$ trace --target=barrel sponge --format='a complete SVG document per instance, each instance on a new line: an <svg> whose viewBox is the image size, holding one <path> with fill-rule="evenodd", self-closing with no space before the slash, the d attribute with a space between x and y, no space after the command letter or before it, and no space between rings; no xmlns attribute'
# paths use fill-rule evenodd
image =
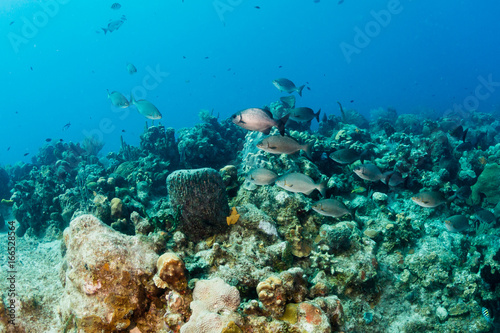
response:
<svg viewBox="0 0 500 333"><path fill-rule="evenodd" d="M226 218L229 214L229 209L227 197L224 184L222 178L218 172L211 168L201 168L203 169L183 170L178 170L169 175L167 179L167 186L170 203L173 209L180 211L180 229L190 240L197 241L210 237L218 233L222 233L228 229Z"/></svg>
<svg viewBox="0 0 500 333"><path fill-rule="evenodd" d="M156 286L163 289L167 288L179 291L185 290L187 286L187 281L185 273L185 266L183 261L175 254L171 252L167 252L158 258L157 265L157 272L153 279Z"/></svg>
<svg viewBox="0 0 500 333"><path fill-rule="evenodd" d="M494 163L492 164L487 164L482 172L479 176L477 182L472 186L471 203L475 205L479 204L481 200L480 193L483 193L486 197L486 199L489 203L494 205L500 202L500 165Z"/></svg>

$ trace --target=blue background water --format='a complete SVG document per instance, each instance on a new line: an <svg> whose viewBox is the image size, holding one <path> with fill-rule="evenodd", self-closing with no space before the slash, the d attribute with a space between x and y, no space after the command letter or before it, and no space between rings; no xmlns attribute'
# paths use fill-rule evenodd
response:
<svg viewBox="0 0 500 333"><path fill-rule="evenodd" d="M401 113L434 111L438 114L459 105L473 101L479 76L500 82L498 59L500 52L500 3L494 0L458 1L402 0L387 24L379 25L372 14L387 9L393 1L370 1L346 0L341 5L334 1L294 1L220 0L119 1L123 8L116 11L109 8L114 1L78 0L40 1L2 0L0 4L0 61L2 105L0 111L0 164L29 161L48 138L79 142L89 133L100 135L106 144L103 151L118 150L121 134L128 143L137 145L146 120L134 109L114 109L107 98L106 89L120 91L128 97L131 90L144 93L142 97L154 103L163 114L162 124L170 128L190 127L197 123L200 109L212 110L222 118L244 108L265 105L285 95L272 86L271 81L279 77L289 78L299 85L309 83L296 104L322 110L328 114L338 114L337 100L367 115L372 108L392 106ZM494 87L488 96L480 100L477 109L484 112L497 112L500 108L500 87ZM100 28L124 15L128 18L118 30L105 35ZM359 52L346 57L341 48L342 42L358 47ZM155 81L148 73L157 69L163 73L155 86L144 90L144 82L154 85ZM357 29L369 32L369 39L356 44ZM137 66L138 73L131 75L125 70L128 61ZM35 30L26 30L32 23L39 23ZM61 130L69 121L71 125L67 131ZM217 10L215 4L226 4Z"/></svg>

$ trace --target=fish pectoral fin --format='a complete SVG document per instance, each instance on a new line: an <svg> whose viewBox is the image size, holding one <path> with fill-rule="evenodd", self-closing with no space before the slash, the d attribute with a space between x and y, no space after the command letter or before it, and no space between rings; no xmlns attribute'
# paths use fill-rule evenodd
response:
<svg viewBox="0 0 500 333"><path fill-rule="evenodd" d="M240 119L239 122L241 124L246 124L246 122Z"/></svg>
<svg viewBox="0 0 500 333"><path fill-rule="evenodd" d="M268 144L268 148L274 150L278 148L275 146L269 146Z"/></svg>

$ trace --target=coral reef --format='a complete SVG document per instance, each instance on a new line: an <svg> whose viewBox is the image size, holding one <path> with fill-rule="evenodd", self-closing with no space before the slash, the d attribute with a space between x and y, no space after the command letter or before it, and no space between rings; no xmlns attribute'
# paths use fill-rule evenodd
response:
<svg viewBox="0 0 500 333"><path fill-rule="evenodd" d="M242 131L226 119L220 123L211 112L199 113L203 123L180 131L176 142L175 130L158 125L144 128L139 148L122 142L120 151L99 159L99 142L45 144L29 164L0 167L0 221L15 219L20 246L20 289L16 305L20 315L19 330L38 331L133 332L348 332L488 332L498 323L500 283L500 193L499 188L500 122L490 115L474 111L466 118L450 115L432 119L422 114L398 114L393 108L372 109L370 123L362 114L349 109L340 117L324 114L316 132L306 123L287 125L286 135L313 148L311 154L270 154L255 147L264 137L263 133ZM317 182L328 181L325 196L342 202L350 213L337 218L317 212L317 206L324 198L316 191L308 195L288 190L292 182L276 186L272 180L261 186L244 180L249 172L262 167L280 176L289 173L302 173ZM352 170L369 162L381 171L376 181L362 179ZM411 198L421 193L434 193L441 203L417 205ZM353 152L353 160L339 162L329 156L342 149ZM284 101L270 104L270 111L278 118L288 112ZM447 229L449 217L461 215L461 228ZM0 332L5 328L5 308L0 301ZM492 313L490 323L481 313L483 307ZM3 287L0 292L2 303L8 299ZM5 281L7 268L3 265L0 275Z"/></svg>

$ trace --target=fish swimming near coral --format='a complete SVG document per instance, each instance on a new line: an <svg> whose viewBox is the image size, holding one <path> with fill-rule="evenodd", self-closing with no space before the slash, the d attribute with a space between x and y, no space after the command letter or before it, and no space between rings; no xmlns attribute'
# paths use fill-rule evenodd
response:
<svg viewBox="0 0 500 333"><path fill-rule="evenodd" d="M448 201L444 198L440 192L434 191L425 191L417 194L411 198L415 203L422 207L429 208L433 208L447 203Z"/></svg>
<svg viewBox="0 0 500 333"><path fill-rule="evenodd" d="M475 219L480 222L482 223L486 223L490 224L495 223L497 219L496 218L494 214L490 211L485 209L479 209L474 215Z"/></svg>
<svg viewBox="0 0 500 333"><path fill-rule="evenodd" d="M131 92L131 99L130 104L136 106L139 112L140 113L146 117L146 118L154 120L160 119L163 117L162 116L159 110L150 102L146 100L140 100L136 101Z"/></svg>
<svg viewBox="0 0 500 333"><path fill-rule="evenodd" d="M258 168L251 170L246 176L246 180L253 184L261 186L262 185L268 185L273 184L278 177L278 175L274 172L270 170L263 168Z"/></svg>
<svg viewBox="0 0 500 333"><path fill-rule="evenodd" d="M130 104L129 103L125 96L119 92L115 91L114 91L110 93L108 89L107 91L108 97L111 101L114 106L120 108L125 108L129 107Z"/></svg>
<svg viewBox="0 0 500 333"><path fill-rule="evenodd" d="M248 130L257 131L261 132L265 134L269 134L272 128L272 127L276 127L279 131L283 137L285 130L285 125L289 117L289 113L280 119L277 120L273 119L273 115L270 111L258 108L249 108L232 115L231 119L234 124Z"/></svg>
<svg viewBox="0 0 500 333"><path fill-rule="evenodd" d="M298 122L308 122L315 118L319 123L319 117L321 110L320 108L316 114L311 108L305 107L300 107L298 108L294 108L289 110L290 114L290 119L295 121Z"/></svg>
<svg viewBox="0 0 500 333"><path fill-rule="evenodd" d="M360 159L361 155L360 152L359 154L356 150L345 148L347 149L340 149L331 153L329 156L332 160L340 164L350 164L359 159Z"/></svg>
<svg viewBox="0 0 500 333"><path fill-rule="evenodd" d="M310 159L312 158L311 153L312 143L305 144L301 144L291 137L275 135L266 138L257 144L257 148L270 153L275 154L293 154L298 151L303 150Z"/></svg>
<svg viewBox="0 0 500 333"><path fill-rule="evenodd" d="M312 209L321 215L339 218L345 215L352 215L351 211L341 202L335 199L323 199L317 202L312 205Z"/></svg>
<svg viewBox="0 0 500 333"><path fill-rule="evenodd" d="M295 172L294 173L290 173L280 176L275 182L276 185L288 191L296 193L302 193L308 195L312 193L316 188L324 198L326 192L327 180L323 181L317 184L308 176L304 174Z"/></svg>
<svg viewBox="0 0 500 333"><path fill-rule="evenodd" d="M368 181L373 181L373 182L381 180L385 177L376 165L372 164L363 164L356 167L355 167L353 171L361 178Z"/></svg>
<svg viewBox="0 0 500 333"><path fill-rule="evenodd" d="M296 87L294 83L290 80L285 78L279 78L272 81L273 85L280 91L282 92L286 92L290 94L294 92L295 91L300 95L298 96L302 96L302 91L305 86L305 85L299 86L301 87Z"/></svg>
<svg viewBox="0 0 500 333"><path fill-rule="evenodd" d="M468 230L470 226L469 221L465 216L461 215L454 215L450 217L449 217L444 221L446 229L451 232L462 232Z"/></svg>

